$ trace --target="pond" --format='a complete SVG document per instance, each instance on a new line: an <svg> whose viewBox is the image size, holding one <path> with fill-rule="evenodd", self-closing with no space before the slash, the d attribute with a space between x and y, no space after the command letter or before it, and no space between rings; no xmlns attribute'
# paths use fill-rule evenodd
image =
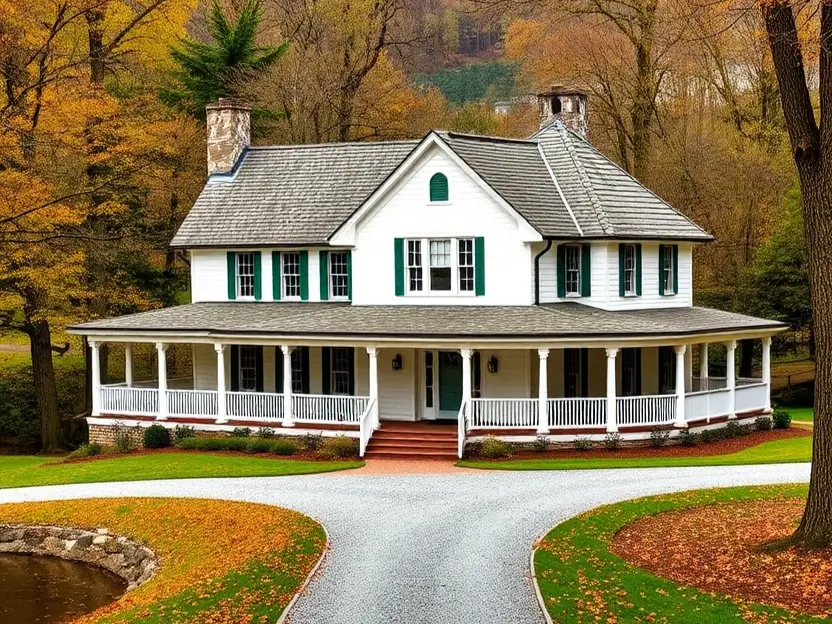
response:
<svg viewBox="0 0 832 624"><path fill-rule="evenodd" d="M21 554L0 554L0 622L19 624L52 624L69 621L73 618L90 612L119 598L125 592L127 584L122 578L101 568L80 562L68 561L53 557Z"/></svg>

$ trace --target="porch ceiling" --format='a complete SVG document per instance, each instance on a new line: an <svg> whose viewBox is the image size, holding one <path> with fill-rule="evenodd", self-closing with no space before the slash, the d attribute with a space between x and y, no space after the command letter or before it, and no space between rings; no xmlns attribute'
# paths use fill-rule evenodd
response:
<svg viewBox="0 0 832 624"><path fill-rule="evenodd" d="M584 337L617 337L621 338L679 336L720 333L770 333L786 328L783 323L723 311L697 307L623 311L607 311L575 303L561 303L536 306L358 306L334 303L230 302L202 302L84 323L70 328L73 333L93 335L104 334L148 334L177 332L190 335L221 336L246 334L272 337L295 336L380 338L445 338L520 339L533 338L566 339Z"/></svg>

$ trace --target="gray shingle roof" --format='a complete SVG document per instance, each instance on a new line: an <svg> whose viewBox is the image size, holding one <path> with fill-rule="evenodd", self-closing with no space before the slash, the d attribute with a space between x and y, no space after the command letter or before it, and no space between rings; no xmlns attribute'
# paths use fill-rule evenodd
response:
<svg viewBox="0 0 832 624"><path fill-rule="evenodd" d="M328 239L366 200L387 179L418 144L417 140L392 142L303 145L248 149L231 179L210 179L171 243L176 247L326 244ZM545 237L562 238L589 237L710 240L710 236L594 149L591 145L556 121L527 141L439 132L435 133L493 189Z"/></svg>
<svg viewBox="0 0 832 624"><path fill-rule="evenodd" d="M782 323L706 308L678 308L629 311L606 311L575 303L564 303L535 306L360 306L334 303L225 302L191 304L76 325L72 329L79 333L101 330L118 332L152 332L167 331L203 333L207 335L246 334L281 336L286 335L378 337L496 338L540 337L559 338L599 336L622 337L668 335L680 336L726 330L780 329L786 326Z"/></svg>

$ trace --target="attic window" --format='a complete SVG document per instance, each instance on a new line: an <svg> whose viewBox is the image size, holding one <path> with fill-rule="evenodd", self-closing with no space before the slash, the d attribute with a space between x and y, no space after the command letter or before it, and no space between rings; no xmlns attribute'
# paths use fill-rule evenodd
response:
<svg viewBox="0 0 832 624"><path fill-rule="evenodd" d="M447 177L441 173L436 173L430 178L429 187L430 202L445 202L449 201L448 183Z"/></svg>
<svg viewBox="0 0 832 624"><path fill-rule="evenodd" d="M552 97L552 115L562 114L562 103L559 97Z"/></svg>

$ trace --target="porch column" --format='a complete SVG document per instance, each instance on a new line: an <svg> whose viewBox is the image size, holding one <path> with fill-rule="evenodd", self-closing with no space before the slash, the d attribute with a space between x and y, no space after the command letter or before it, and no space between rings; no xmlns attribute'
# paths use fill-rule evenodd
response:
<svg viewBox="0 0 832 624"><path fill-rule="evenodd" d="M700 369L699 373L700 381L700 385L699 390L709 390L708 384L709 368L709 347L708 343L702 343L700 346L700 352L699 356L700 364Z"/></svg>
<svg viewBox="0 0 832 624"><path fill-rule="evenodd" d="M726 386L729 391L729 411L728 420L736 419L735 400L736 381L735 364L735 354L737 341L729 341L725 343L726 349Z"/></svg>
<svg viewBox="0 0 832 624"><path fill-rule="evenodd" d="M291 355L294 348L290 346L281 346L280 349L283 359L283 405L282 426L287 427L294 427L292 404L292 364Z"/></svg>
<svg viewBox="0 0 832 624"><path fill-rule="evenodd" d="M100 343L93 341L87 341L90 348L91 366L91 389L92 395L91 416L101 416L101 383L100 360Z"/></svg>
<svg viewBox="0 0 832 624"><path fill-rule="evenodd" d="M768 412L771 411L771 379L770 356L772 339L770 335L762 339L762 380L766 385L766 389L764 409Z"/></svg>
<svg viewBox="0 0 832 624"><path fill-rule="evenodd" d="M378 382L378 350L374 347L366 347L369 360L369 391L371 400L375 399L375 404L373 410L372 418L373 428L380 429L380 414L378 402L379 401Z"/></svg>
<svg viewBox="0 0 832 624"><path fill-rule="evenodd" d="M676 356L676 415L674 423L674 427L686 428L687 424L685 416L685 361L686 345L675 345L674 349Z"/></svg>
<svg viewBox="0 0 832 624"><path fill-rule="evenodd" d="M215 343L214 348L217 355L217 417L216 424L224 424L228 422L227 417L226 385L225 364L225 345L220 343Z"/></svg>
<svg viewBox="0 0 832 624"><path fill-rule="evenodd" d="M616 359L619 348L608 348L606 350L607 363L606 372L606 431L609 433L614 433L618 431L617 420L616 373Z"/></svg>
<svg viewBox="0 0 832 624"><path fill-rule="evenodd" d="M472 350L468 348L464 348L459 350L462 357L462 401L468 401L471 399L472 393L471 358Z"/></svg>
<svg viewBox="0 0 832 624"><path fill-rule="evenodd" d="M168 417L167 394L167 376L166 351L169 345L159 342L156 343L158 372L158 409L157 420L166 420Z"/></svg>
<svg viewBox="0 0 832 624"><path fill-rule="evenodd" d="M549 348L538 349L539 363L539 385L538 398L539 402L538 407L538 419L537 434L542 435L548 434L548 362Z"/></svg>
<svg viewBox="0 0 832 624"><path fill-rule="evenodd" d="M133 386L133 370L132 347L132 343L125 343L125 384L128 388Z"/></svg>

